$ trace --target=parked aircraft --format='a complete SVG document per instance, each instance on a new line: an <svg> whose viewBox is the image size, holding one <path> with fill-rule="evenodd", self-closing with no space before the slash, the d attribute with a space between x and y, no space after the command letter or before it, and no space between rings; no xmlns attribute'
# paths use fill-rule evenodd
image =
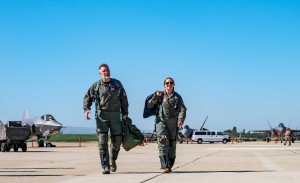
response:
<svg viewBox="0 0 300 183"><path fill-rule="evenodd" d="M31 135L27 142L35 140L38 142L38 146L41 147L45 147L43 146L50 147L55 147L55 145L53 145L49 142L48 141L52 135L59 133L61 128L62 128L62 124L60 122L56 121L54 117L50 114L46 114L44 115L31 118L28 117L28 111L24 111L24 115L23 118L22 123L25 127L27 125L31 127L32 131Z"/></svg>
<svg viewBox="0 0 300 183"><path fill-rule="evenodd" d="M4 125L0 119L0 126L3 125Z"/></svg>
<svg viewBox="0 0 300 183"><path fill-rule="evenodd" d="M190 141L192 140L192 136L194 132L194 131L205 130L205 131L209 129L204 128L204 126L208 118L208 116L207 116L202 124L202 126L198 129L193 129L188 126L190 125L184 125L183 127L179 128L178 132L177 139L179 142L179 143L183 143L181 142L186 141L188 143L189 139ZM157 136L155 130L149 138L149 141L155 141L157 140Z"/></svg>
<svg viewBox="0 0 300 183"><path fill-rule="evenodd" d="M185 125L179 129L178 134L178 138L180 143L182 143L185 139L188 144L188 140L191 140L192 138L193 133L194 131L203 130L208 130L204 128L204 124L206 123L208 116L207 116L204 121L201 127L199 128L201 129L193 129L188 126L190 125Z"/></svg>
<svg viewBox="0 0 300 183"><path fill-rule="evenodd" d="M261 132L268 133L268 136L266 140L269 142L270 140L275 138L275 137L282 142L280 143L282 143L285 132L287 127L282 123L278 123L280 124L276 127L274 128L272 128L269 121L267 120L269 124L270 128L269 130L253 130L253 132ZM296 133L300 132L300 130L292 129L290 129L292 135ZM292 141L294 141L294 138L292 138Z"/></svg>

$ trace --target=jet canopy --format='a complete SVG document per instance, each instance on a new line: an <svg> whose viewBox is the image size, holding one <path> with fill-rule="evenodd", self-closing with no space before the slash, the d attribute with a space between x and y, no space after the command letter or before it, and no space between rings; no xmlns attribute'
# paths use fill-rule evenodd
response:
<svg viewBox="0 0 300 183"><path fill-rule="evenodd" d="M42 116L41 115L41 119L43 119L45 121L51 121L56 119L52 116L53 115L47 114Z"/></svg>

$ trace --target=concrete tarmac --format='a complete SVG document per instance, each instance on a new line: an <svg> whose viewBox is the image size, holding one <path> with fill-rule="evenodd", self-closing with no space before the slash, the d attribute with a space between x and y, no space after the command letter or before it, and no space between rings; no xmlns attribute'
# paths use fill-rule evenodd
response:
<svg viewBox="0 0 300 183"><path fill-rule="evenodd" d="M81 143L81 147L78 147L78 143L54 143L58 147L46 148L31 147L31 143L28 143L28 152L0 152L0 182L11 183L85 183L103 182L114 183L116 182L129 183L145 182L150 183L158 182L162 183L167 182L177 183L200 182L247 183L295 183L300 181L300 142L296 141L292 146L285 146L281 143L253 142L233 143L221 144L223 143L205 144L177 144L177 158L172 173L166 174L161 173L157 147L157 143L150 143L144 146L139 146L127 152L123 149L121 149L117 163L117 172L106 175L102 174L97 144L96 142Z"/></svg>

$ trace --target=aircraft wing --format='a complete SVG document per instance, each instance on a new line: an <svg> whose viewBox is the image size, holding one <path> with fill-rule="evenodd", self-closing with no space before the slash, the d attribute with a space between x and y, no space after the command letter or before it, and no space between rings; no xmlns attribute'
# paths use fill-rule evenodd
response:
<svg viewBox="0 0 300 183"><path fill-rule="evenodd" d="M265 133L269 133L273 130L252 130L252 132L256 132Z"/></svg>
<svg viewBox="0 0 300 183"><path fill-rule="evenodd" d="M293 132L298 133L300 132L300 130L295 130L291 129L292 134Z"/></svg>

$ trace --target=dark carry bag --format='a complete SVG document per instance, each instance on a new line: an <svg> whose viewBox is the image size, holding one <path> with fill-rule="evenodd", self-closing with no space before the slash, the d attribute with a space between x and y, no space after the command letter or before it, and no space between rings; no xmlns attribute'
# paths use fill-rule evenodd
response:
<svg viewBox="0 0 300 183"><path fill-rule="evenodd" d="M156 105L152 108L148 108L147 104L150 99L152 98L155 93L150 95L146 98L145 102L143 114L143 118L147 118L151 116L156 116L158 113L158 108L159 108L158 104L154 104Z"/></svg>
<svg viewBox="0 0 300 183"><path fill-rule="evenodd" d="M144 140L144 136L138 128L133 124L132 125L132 120L129 118L127 118L127 119L123 121L124 125L124 132L122 142L123 148L127 151L128 151L133 148L141 144L142 144L143 140Z"/></svg>

